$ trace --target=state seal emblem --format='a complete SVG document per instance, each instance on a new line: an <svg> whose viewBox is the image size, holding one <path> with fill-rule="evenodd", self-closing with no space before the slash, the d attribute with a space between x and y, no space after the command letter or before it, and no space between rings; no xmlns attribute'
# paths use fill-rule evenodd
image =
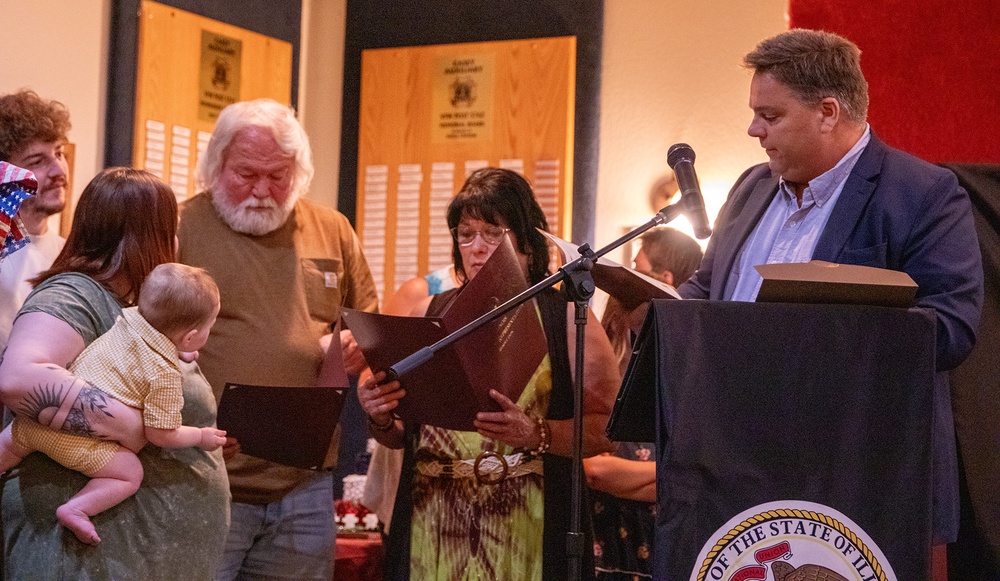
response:
<svg viewBox="0 0 1000 581"><path fill-rule="evenodd" d="M825 505L801 501L777 501L756 506L735 516L710 537L698 557L689 581L897 581L890 565L872 539L857 525L845 515Z"/></svg>

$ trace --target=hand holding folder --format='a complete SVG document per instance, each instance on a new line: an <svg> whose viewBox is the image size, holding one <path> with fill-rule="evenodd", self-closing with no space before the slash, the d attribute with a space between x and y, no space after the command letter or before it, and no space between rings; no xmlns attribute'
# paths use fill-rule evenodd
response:
<svg viewBox="0 0 1000 581"><path fill-rule="evenodd" d="M471 333L454 344L437 352L429 361L399 378L406 395L400 401L396 413L408 423L426 424L455 430L474 431L473 420L479 411L501 411L500 407L489 395L489 389L496 389L516 402L547 351L547 346L536 309L530 301ZM509 238L505 237L488 261L473 279L464 285L439 317L404 317L376 314L344 309L343 316L374 372L386 370L417 350L433 344L527 288L527 282Z"/></svg>

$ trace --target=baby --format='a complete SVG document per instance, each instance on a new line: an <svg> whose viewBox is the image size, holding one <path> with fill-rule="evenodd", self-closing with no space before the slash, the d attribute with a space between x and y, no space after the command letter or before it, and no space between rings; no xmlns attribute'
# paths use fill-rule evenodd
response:
<svg viewBox="0 0 1000 581"><path fill-rule="evenodd" d="M158 265L147 277L141 287L137 307L125 308L113 327L90 344L69 367L75 375L130 406L142 410L145 439L165 449L198 446L210 452L225 443L225 432L212 427L181 426L181 409L183 405L182 376L179 366L180 357L190 362L205 344L219 312L219 291L215 283L205 270L174 263ZM57 519L84 543L96 544L101 541L89 517L111 508L135 493L143 480L143 468L136 454L118 443L52 431L26 419L15 417L14 422L0 433L0 472L17 465L30 452L39 451L67 467L92 478L77 494L56 510Z"/></svg>

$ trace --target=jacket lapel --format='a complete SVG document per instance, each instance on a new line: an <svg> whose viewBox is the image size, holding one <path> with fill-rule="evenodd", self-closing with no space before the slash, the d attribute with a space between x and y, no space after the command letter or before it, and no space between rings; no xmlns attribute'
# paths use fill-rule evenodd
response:
<svg viewBox="0 0 1000 581"><path fill-rule="evenodd" d="M722 299L729 275L740 250L773 199L778 186L778 177L773 175L756 181L750 192L742 209L734 221L729 234L721 240L717 256L721 259L712 267L716 274L713 278L710 296L715 299Z"/></svg>
<svg viewBox="0 0 1000 581"><path fill-rule="evenodd" d="M812 259L835 262L847 243L858 222L861 218L877 185L887 148L872 132L869 143L862 153L847 180L814 251Z"/></svg>

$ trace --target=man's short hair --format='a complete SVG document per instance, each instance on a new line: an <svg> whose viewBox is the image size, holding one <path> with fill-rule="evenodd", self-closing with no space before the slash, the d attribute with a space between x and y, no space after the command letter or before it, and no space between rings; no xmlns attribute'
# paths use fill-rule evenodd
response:
<svg viewBox="0 0 1000 581"><path fill-rule="evenodd" d="M829 32L801 29L793 29L765 40L744 57L744 66L754 70L756 74L769 74L792 90L802 102L811 105L817 104L824 98L833 97L838 100L848 119L858 123L864 123L867 117L868 101L868 86L860 66L860 50L855 44L840 36Z"/></svg>
<svg viewBox="0 0 1000 581"><path fill-rule="evenodd" d="M703 252L698 242L686 234L670 227L658 227L649 230L641 236L641 247L649 261L654 274L670 272L673 278L673 286L678 286L690 278L698 268L703 256Z"/></svg>
<svg viewBox="0 0 1000 581"><path fill-rule="evenodd" d="M33 91L24 89L14 93L0 96L0 160L6 161L25 148L35 143L61 142L65 140L71 127L68 111L64 105L56 101L42 99Z"/></svg>
<svg viewBox="0 0 1000 581"><path fill-rule="evenodd" d="M227 151L237 133L247 127L255 126L268 129L283 152L295 160L294 174L291 183L291 193L304 194L314 174L311 151L307 135L296 117L293 109L270 99L262 98L254 100L235 103L224 108L217 119L213 135L197 167L198 186L203 190L212 190L221 174Z"/></svg>
<svg viewBox="0 0 1000 581"><path fill-rule="evenodd" d="M139 313L157 330L167 336L197 328L209 320L219 304L220 297L218 287L206 270L177 263L165 263L155 267L142 284L138 301Z"/></svg>

